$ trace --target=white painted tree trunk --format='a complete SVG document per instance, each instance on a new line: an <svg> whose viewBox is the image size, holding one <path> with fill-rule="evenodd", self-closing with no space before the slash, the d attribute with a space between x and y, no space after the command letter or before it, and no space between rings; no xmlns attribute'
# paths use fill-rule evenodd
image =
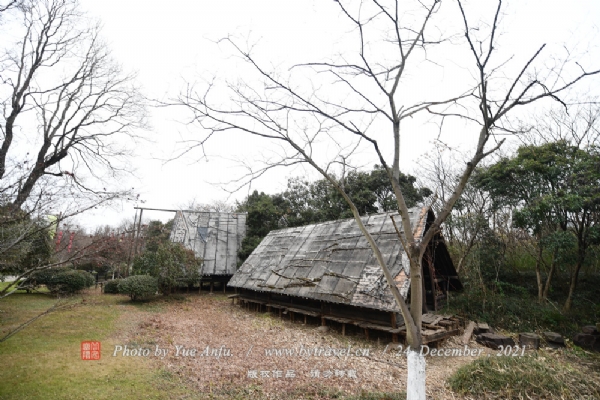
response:
<svg viewBox="0 0 600 400"><path fill-rule="evenodd" d="M426 390L425 392L426 384L426 362L425 357L418 351L409 348L407 354L407 400L426 400Z"/></svg>

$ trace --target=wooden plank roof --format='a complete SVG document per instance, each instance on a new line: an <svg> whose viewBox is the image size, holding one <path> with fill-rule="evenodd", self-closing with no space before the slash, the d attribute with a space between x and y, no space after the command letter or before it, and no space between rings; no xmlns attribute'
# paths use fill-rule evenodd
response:
<svg viewBox="0 0 600 400"><path fill-rule="evenodd" d="M299 227L282 229L270 232L229 281L229 286L267 292L278 293L324 301L391 311L398 311L390 290L375 257L365 238L360 231L354 219L348 219ZM363 222L380 248L385 261L396 281L402 295L406 298L410 284L408 259L403 250L391 219L393 217L399 229L403 229L399 213L383 213L362 217ZM419 236L423 234L428 210L424 208L412 208L409 213L413 231Z"/></svg>
<svg viewBox="0 0 600 400"><path fill-rule="evenodd" d="M170 237L171 241L178 243L182 243L185 247L194 251L197 257L204 260L200 271L202 275L232 275L236 272L238 258L237 254L246 233L246 213L229 213L185 211L177 211Z"/></svg>

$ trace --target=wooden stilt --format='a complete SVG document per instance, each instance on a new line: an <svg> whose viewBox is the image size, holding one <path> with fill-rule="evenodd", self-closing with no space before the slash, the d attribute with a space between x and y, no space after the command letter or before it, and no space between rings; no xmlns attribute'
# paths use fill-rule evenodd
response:
<svg viewBox="0 0 600 400"><path fill-rule="evenodd" d="M342 323L342 336L345 336L345 330L346 324L344 323Z"/></svg>

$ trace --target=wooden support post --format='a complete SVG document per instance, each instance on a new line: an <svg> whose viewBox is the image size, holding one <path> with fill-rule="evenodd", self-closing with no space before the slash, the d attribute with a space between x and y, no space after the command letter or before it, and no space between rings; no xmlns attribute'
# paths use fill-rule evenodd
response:
<svg viewBox="0 0 600 400"><path fill-rule="evenodd" d="M394 333L393 335L392 333L392 341L393 343L397 343L398 341L398 335Z"/></svg>
<svg viewBox="0 0 600 400"><path fill-rule="evenodd" d="M214 282L210 282L210 292L212 295L214 287Z"/></svg>
<svg viewBox="0 0 600 400"><path fill-rule="evenodd" d="M271 306L269 305L267 305L267 312L270 313L271 311Z"/></svg>
<svg viewBox="0 0 600 400"><path fill-rule="evenodd" d="M396 314L395 312L391 312L391 325L393 329L396 329L397 327Z"/></svg>
<svg viewBox="0 0 600 400"><path fill-rule="evenodd" d="M462 338L462 342L464 345L468 345L471 339L475 326L475 322L471 321L470 321L467 326L465 330Z"/></svg>
<svg viewBox="0 0 600 400"><path fill-rule="evenodd" d="M142 220L142 215L144 210L142 207L140 210L139 221L137 229L137 234L135 238L134 247L134 256L138 254L138 240L140 236Z"/></svg>
<svg viewBox="0 0 600 400"><path fill-rule="evenodd" d="M345 330L346 324L344 323L342 323L342 336L345 336Z"/></svg>
<svg viewBox="0 0 600 400"><path fill-rule="evenodd" d="M431 258L431 254L425 262L427 264L429 273L429 278L431 289L432 298L433 302L432 307L435 312L438 308L437 301L436 280L435 282L436 276L436 275L434 267Z"/></svg>
<svg viewBox="0 0 600 400"><path fill-rule="evenodd" d="M423 273L421 273L422 291L422 313L427 313L428 311L427 300L427 296L425 284L425 280L423 277Z"/></svg>
<svg viewBox="0 0 600 400"><path fill-rule="evenodd" d="M282 312L283 312L282 308L279 308L279 318L282 318Z"/></svg>
<svg viewBox="0 0 600 400"><path fill-rule="evenodd" d="M304 323L306 326L307 322L307 317L305 313L304 318Z"/></svg>
<svg viewBox="0 0 600 400"><path fill-rule="evenodd" d="M226 283L225 282L221 283L223 284L223 292L225 295L226 291Z"/></svg>
<svg viewBox="0 0 600 400"><path fill-rule="evenodd" d="M326 319L323 317L321 317L321 326L326 326Z"/></svg>
<svg viewBox="0 0 600 400"><path fill-rule="evenodd" d="M366 340L369 340L369 333L368 328L364 328L365 334L365 336Z"/></svg>

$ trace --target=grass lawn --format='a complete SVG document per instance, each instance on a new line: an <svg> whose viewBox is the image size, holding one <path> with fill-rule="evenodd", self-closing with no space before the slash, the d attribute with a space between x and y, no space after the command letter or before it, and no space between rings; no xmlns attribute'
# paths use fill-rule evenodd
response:
<svg viewBox="0 0 600 400"><path fill-rule="evenodd" d="M120 295L101 295L99 289L91 289L88 293L61 300L60 308L38 318L19 332L0 343L0 399L247 399L330 399L360 400L401 399L406 397L402 390L389 391L385 386L367 389L364 385L350 393L344 393L322 381L306 380L283 391L269 392L258 383L244 379L232 380L230 385L210 386L207 390L193 383L206 376L203 364L193 364L194 360L174 359L161 362L155 357L112 357L116 344L136 347L140 344L167 343L170 338L182 343L229 339L233 347L247 348L242 336L246 335L257 348L272 346L273 341L282 340L278 346L291 347L299 342L340 347L340 337L316 334L313 326L295 326L270 315L232 310L227 296L187 296L177 295L148 302L132 303L128 297ZM484 398L489 391L499 398L526 398L527 394L551 399L556 395L574 399L600 395L598 355L568 349L560 352L541 352L533 358L482 358L466 364L451 377L448 370L460 360L428 359L428 372L438 379L438 385L428 386L445 394L442 399ZM0 340L16 328L54 306L58 300L45 293L16 293L0 300ZM85 361L80 358L81 341L100 341L102 346L101 360ZM403 370L373 360L358 360L360 370L374 373L385 368L393 368L383 374L384 378ZM238 362L242 367L267 365L272 362L258 356L256 360L234 359L228 363ZM447 378L453 391L442 387ZM309 364L326 362L308 360ZM293 367L303 360L294 360Z"/></svg>
<svg viewBox="0 0 600 400"><path fill-rule="evenodd" d="M124 344L119 332L125 327L128 318L122 318L123 314L139 312L139 308L129 305L126 296L103 295L93 292L61 301L66 307L43 316L0 344L0 399L81 399L85 398L104 399L119 399L142 398L156 399L179 398L190 398L194 395L170 375L162 373L160 369L153 365L151 359L127 357L112 357L112 350L116 344ZM45 294L25 294L17 293L0 300L0 336L4 337L8 332L53 306L58 300ZM102 346L101 359L97 361L82 361L80 354L81 341L100 341Z"/></svg>

